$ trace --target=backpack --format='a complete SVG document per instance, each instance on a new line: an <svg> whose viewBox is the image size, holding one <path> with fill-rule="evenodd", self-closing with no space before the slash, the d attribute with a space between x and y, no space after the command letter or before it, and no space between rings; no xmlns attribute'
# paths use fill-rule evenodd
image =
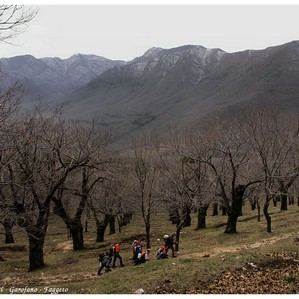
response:
<svg viewBox="0 0 299 299"><path fill-rule="evenodd" d="M109 267L109 265L111 261L110 257L107 255L106 254L103 258L102 265L105 267Z"/></svg>
<svg viewBox="0 0 299 299"><path fill-rule="evenodd" d="M134 251L138 254L142 252L142 247L143 246L139 245L136 247L136 251Z"/></svg>
<svg viewBox="0 0 299 299"><path fill-rule="evenodd" d="M119 244L115 244L114 249L114 253L118 254L120 251L120 245Z"/></svg>

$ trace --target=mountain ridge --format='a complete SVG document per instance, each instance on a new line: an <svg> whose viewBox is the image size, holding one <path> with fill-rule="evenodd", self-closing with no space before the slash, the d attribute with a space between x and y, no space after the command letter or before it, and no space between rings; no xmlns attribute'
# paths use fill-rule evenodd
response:
<svg viewBox="0 0 299 299"><path fill-rule="evenodd" d="M260 50L247 50L231 53L226 52L219 48L206 48L200 45L185 45L169 49L154 47L147 50L144 54L129 61L112 61L106 58L93 55L76 54L66 59L46 57L39 59L29 55L7 59L0 59L0 70L6 69L9 78L20 78L33 89L33 94L43 94L50 106L60 105L64 107L66 117L78 119L85 123L94 120L99 127L117 129L120 137L124 142L137 134L142 134L146 129L161 133L166 132L170 123L178 123L180 128L188 126L203 126L212 115L230 115L252 105L272 105L278 103L290 111L299 112L299 41L293 41L282 45L273 46Z"/></svg>
<svg viewBox="0 0 299 299"><path fill-rule="evenodd" d="M125 62L118 60L116 61L110 60L101 56L91 55L77 54L65 59L47 57L43 58L35 58L34 56L27 54L28 55L17 56L9 58L0 58L0 69L3 77L5 77L5 82L1 84L12 85L17 81L22 84L28 89L29 93L27 97L27 101L31 102L33 97L39 98L40 97L45 98L46 101L50 101L69 93L86 84L91 80L108 69L117 65L125 63Z"/></svg>
<svg viewBox="0 0 299 299"><path fill-rule="evenodd" d="M75 116L84 121L94 119L99 126L117 128L121 136L132 136L136 134L140 134L145 130L151 130L165 132L170 122L178 122L181 127L201 124L212 115L219 114L225 115L235 111L241 110L253 104L271 104L278 102L283 103L287 107L298 110L299 106L299 48L298 40L283 45L271 47L262 50L248 50L232 53L228 53L220 49L210 49L195 45L187 45L170 49L154 48L149 49L145 54L130 61L123 65L109 69L72 94L60 99L59 103L63 105L67 114L71 116Z"/></svg>

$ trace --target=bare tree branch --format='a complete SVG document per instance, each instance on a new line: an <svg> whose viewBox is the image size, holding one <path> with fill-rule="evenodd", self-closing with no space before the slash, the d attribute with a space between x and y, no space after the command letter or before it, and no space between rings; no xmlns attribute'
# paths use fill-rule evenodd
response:
<svg viewBox="0 0 299 299"><path fill-rule="evenodd" d="M11 44L15 44L12 41L14 38L23 33L27 30L29 24L34 18L38 14L38 10L34 8L22 5L16 5L10 4L12 5L0 5L0 42Z"/></svg>

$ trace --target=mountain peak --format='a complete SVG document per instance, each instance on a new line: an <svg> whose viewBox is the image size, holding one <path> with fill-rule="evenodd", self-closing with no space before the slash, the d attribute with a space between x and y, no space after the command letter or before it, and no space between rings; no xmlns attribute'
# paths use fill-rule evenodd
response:
<svg viewBox="0 0 299 299"><path fill-rule="evenodd" d="M158 47L153 47L151 48L144 53L145 58L146 57L150 56L154 56L163 50L162 48Z"/></svg>

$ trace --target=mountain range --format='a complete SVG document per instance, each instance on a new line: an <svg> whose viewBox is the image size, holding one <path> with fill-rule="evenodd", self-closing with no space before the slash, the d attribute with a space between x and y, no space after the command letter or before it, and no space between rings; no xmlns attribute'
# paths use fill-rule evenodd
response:
<svg viewBox="0 0 299 299"><path fill-rule="evenodd" d="M77 89L86 84L99 75L108 69L115 66L126 63L122 61L115 61L94 55L87 55L77 54L67 59L53 58L44 58L38 59L30 55L26 55L9 58L4 58L0 59L1 83L7 86L17 82L23 85L28 93L26 100L27 103L31 103L37 99L43 99L48 102L65 95Z"/></svg>
<svg viewBox="0 0 299 299"><path fill-rule="evenodd" d="M47 58L38 60L30 56L11 58L14 63L6 65L6 72L11 75L16 73L25 77L29 84L35 88L35 94L40 90L46 93L52 104L63 105L67 117L76 118L86 122L94 120L98 126L106 128L117 128L120 138L125 140L145 130L153 130L160 133L166 132L170 123L175 123L182 128L186 126L199 126L205 123L208 118L216 114L229 115L253 104L266 105L279 104L289 110L299 112L299 41L294 41L286 44L272 47L262 50L249 50L233 53L228 53L220 49L208 49L202 46L194 45L188 45L170 49L154 48L149 49L144 55L128 62L108 60L94 56L76 55L65 61L54 58ZM5 60L1 59L0 66L2 70ZM18 60L22 60L21 67L17 68Z"/></svg>

